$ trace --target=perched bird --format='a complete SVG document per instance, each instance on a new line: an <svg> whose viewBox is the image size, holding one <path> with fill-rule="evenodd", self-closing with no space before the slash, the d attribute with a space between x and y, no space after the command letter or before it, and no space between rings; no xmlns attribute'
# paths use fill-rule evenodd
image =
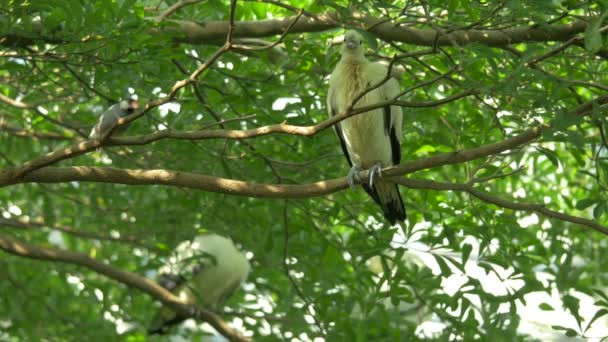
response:
<svg viewBox="0 0 608 342"><path fill-rule="evenodd" d="M355 180L362 169L370 169L370 182L362 184L363 188L382 209L385 217L392 224L406 219L406 213L400 193L396 184L378 178L381 168L400 163L401 155L400 147L402 127L402 111L399 106L387 105L346 119L333 126L340 140L342 149L351 167L348 176L349 184L353 189ZM330 117L344 113L356 98L367 90L379 84L387 78L388 68L382 64L369 62L365 56L362 36L354 30L346 32L341 49L341 58L330 77L327 104ZM391 78L379 86L368 92L357 101L353 109L378 104L392 99L399 94L399 83Z"/></svg>
<svg viewBox="0 0 608 342"><path fill-rule="evenodd" d="M203 234L190 241L186 241L178 245L168 263L159 270L160 276L159 284L172 292L187 303L196 305L206 309L215 310L219 309L223 304L241 285L246 279L250 270L250 265L244 254L237 249L231 239L214 234ZM162 307L148 330L149 334L163 334L167 332L170 326L180 323L187 318L178 315L168 308Z"/></svg>
<svg viewBox="0 0 608 342"><path fill-rule="evenodd" d="M89 139L98 139L104 136L104 134L113 128L117 123L119 118L125 117L133 113L138 108L138 104L137 100L133 99L125 100L113 105L104 112L100 117L98 122L92 129L89 135Z"/></svg>

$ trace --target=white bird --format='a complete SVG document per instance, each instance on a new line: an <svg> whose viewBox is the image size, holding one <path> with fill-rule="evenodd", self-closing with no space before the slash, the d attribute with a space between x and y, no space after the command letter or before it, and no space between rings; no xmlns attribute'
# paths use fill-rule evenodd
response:
<svg viewBox="0 0 608 342"><path fill-rule="evenodd" d="M137 100L133 99L125 100L113 105L104 112L100 117L98 122L92 129L89 135L89 139L98 139L104 136L104 134L113 128L117 123L119 118L125 117L131 114L138 108L138 104Z"/></svg>
<svg viewBox="0 0 608 342"><path fill-rule="evenodd" d="M392 224L406 219L406 212L396 183L376 179L383 167L399 164L401 159L402 111L399 106L387 105L346 119L333 126L340 140L342 149L351 167L347 177L352 188L360 170L370 168L370 184L362 184L364 189L382 209L385 217ZM362 35L352 30L345 34L343 44L341 48L342 56L330 77L327 104L330 117L344 113L356 98L370 88L379 84L386 79L388 68L380 63L371 63L365 58ZM354 109L377 104L391 100L399 94L399 83L391 78L378 87L368 92L355 103Z"/></svg>
<svg viewBox="0 0 608 342"><path fill-rule="evenodd" d="M168 263L159 269L161 276L159 284L172 292L188 304L195 304L200 307L211 310L218 310L230 296L235 293L248 276L250 269L250 265L245 255L238 250L231 239L214 234L205 234L196 237L193 241L186 241L178 245ZM163 334L167 332L170 326L180 323L185 319L168 308L162 307L148 330L149 334Z"/></svg>

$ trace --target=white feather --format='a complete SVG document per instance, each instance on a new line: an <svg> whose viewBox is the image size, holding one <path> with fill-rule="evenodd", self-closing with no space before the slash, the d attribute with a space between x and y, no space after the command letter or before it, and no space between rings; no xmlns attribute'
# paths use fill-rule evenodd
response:
<svg viewBox="0 0 608 342"><path fill-rule="evenodd" d="M225 296L229 295L228 291L233 290L245 280L250 270L250 266L248 260L236 247L231 239L214 234L206 234L197 237L191 241L186 241L178 245L169 263L159 270L160 273L175 273L184 274L193 273L193 268L200 268L193 278L177 289L177 294L191 303L196 303L203 307L215 309L220 305Z"/></svg>
<svg viewBox="0 0 608 342"><path fill-rule="evenodd" d="M379 108L344 120L340 123L349 153L353 164L366 169L379 162L384 166L393 165L389 134L385 132L383 108ZM388 68L383 65L366 61L362 63L357 61L343 60L336 67L330 79L330 94L328 104L329 108L333 107L337 109L337 114L342 114L357 96L372 86L381 82L387 76ZM399 93L399 86L397 81L390 78L387 82L363 96L355 105L355 109L391 100ZM397 106L391 106L391 126L395 128L397 139L401 142L402 110Z"/></svg>
<svg viewBox="0 0 608 342"><path fill-rule="evenodd" d="M250 271L250 264L244 254L237 249L231 239L214 234L205 234L196 237L193 241L186 241L177 246L168 263L159 269L159 274L178 274L183 277L187 277L186 281L175 288L172 292L185 302L191 304L195 304L206 309L217 310L240 286L246 279ZM155 332L162 330L165 324L175 318L176 314L167 308L162 308L150 329Z"/></svg>

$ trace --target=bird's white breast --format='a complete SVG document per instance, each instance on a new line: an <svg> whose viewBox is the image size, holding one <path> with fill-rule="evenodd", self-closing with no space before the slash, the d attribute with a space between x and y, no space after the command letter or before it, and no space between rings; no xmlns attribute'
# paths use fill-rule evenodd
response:
<svg viewBox="0 0 608 342"><path fill-rule="evenodd" d="M384 114L382 107L355 116L342 121L340 125L353 164L367 169L380 161L384 166L392 164L390 137L385 133ZM385 75L377 74L377 68L372 68L370 63L366 61L362 63L358 62L341 61L336 67L329 82L333 90L334 106L337 110L337 114L343 113L356 97L370 87L381 81ZM382 95L382 86L369 92L356 103L354 109L380 103L386 101Z"/></svg>
<svg viewBox="0 0 608 342"><path fill-rule="evenodd" d="M166 265L160 273L168 273L179 270L183 273L194 273L193 278L186 283L176 289L177 295L188 303L196 303L204 307L217 309L230 292L245 280L250 270L250 265L244 254L238 250L230 239L214 234L208 234L196 237L193 241L186 241L178 246L171 265ZM203 264L197 272L191 268L199 263ZM214 262L206 257L205 253L214 257Z"/></svg>

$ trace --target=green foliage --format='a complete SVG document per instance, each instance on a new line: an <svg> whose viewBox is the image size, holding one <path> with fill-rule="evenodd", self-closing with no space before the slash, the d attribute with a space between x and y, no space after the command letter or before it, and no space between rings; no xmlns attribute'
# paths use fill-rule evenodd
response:
<svg viewBox="0 0 608 342"><path fill-rule="evenodd" d="M258 199L172 187L73 182L46 184L17 184L0 189L0 210L5 220L26 222L28 229L0 221L0 235L45 247L53 246L80 252L128 271L152 278L176 244L205 230L232 237L250 255L253 268L246 288L229 301L225 320L240 319L256 340L275 341L324 337L326 341L485 340L530 340L535 337L521 331L522 306L540 293L560 299L556 302L543 301L534 306L543 312L566 311L572 322L545 322L559 335L600 338L592 327L606 325L608 268L605 236L587 227L535 213L499 207L462 192L401 187L409 217L403 227L388 227L377 207L359 188L308 199ZM410 90L399 99L413 103L434 101L472 89L479 93L435 107L404 108L403 162L502 141L543 123L552 125L539 139L499 155L415 172L406 177L444 182L475 184L476 189L511 202L533 204L608 226L608 157L606 108L596 104L590 116L572 115L573 108L606 93L606 3L591 1L351 1L293 0L288 3L315 15L336 11L341 26L366 30L351 9L369 16L392 19L405 27L446 32L474 29L498 32L514 27L550 28L585 18L589 23L573 45L554 55L549 53L563 42L528 42L499 47L477 43L436 47L383 41L379 35L365 31L371 59L389 61L395 55L430 49L425 55L397 59L394 66L403 68L400 88ZM134 92L142 105L163 96L210 57L224 41L191 44L176 20L229 20L229 2L213 0L187 5L162 22L153 19L177 1L122 0L118 1L0 0L0 96L34 105L27 110L0 100L0 165L4 170L86 138L98 115L110 105ZM193 85L181 89L173 103L180 107L154 109L132 124L124 135L142 135L160 130L247 129L284 122L307 127L327 119L325 103L328 76L339 57L337 48L327 43L342 31L336 30L289 34L283 43L264 51L231 50L220 57ZM3 254L0 266L0 340L147 340L145 329L158 306L149 296L79 266L27 259ZM55 166L93 166L132 169L166 169L267 184L306 184L345 176L348 168L331 128L309 138L276 134L245 140L163 140L143 145L108 147L60 162ZM295 12L270 3L238 1L236 21L291 17ZM594 311L585 316L582 297L596 299ZM423 333L422 322L431 322L442 327L433 333ZM483 285L487 278L497 279L500 291ZM216 121L252 116L256 117L216 125ZM370 270L375 257L380 259L379 272ZM255 37L271 42L279 37ZM270 304L261 310L259 298Z"/></svg>

